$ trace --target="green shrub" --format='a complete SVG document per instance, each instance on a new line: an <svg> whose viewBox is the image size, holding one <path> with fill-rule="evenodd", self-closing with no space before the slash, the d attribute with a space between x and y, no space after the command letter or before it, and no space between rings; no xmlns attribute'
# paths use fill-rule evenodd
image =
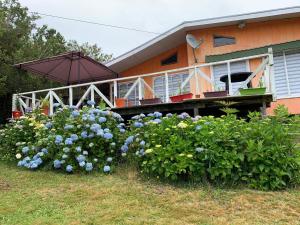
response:
<svg viewBox="0 0 300 225"><path fill-rule="evenodd" d="M217 184L245 184L250 187L265 190L272 190L281 189L296 182L299 172L299 157L291 133L290 119L282 114L271 117L263 118L257 113L251 113L249 123L243 119L238 119L235 115L229 114L220 118L208 117L191 118L186 114L162 117L160 113L155 113L147 116L143 115L132 117L131 126L132 140L124 144L134 153L142 172L151 175L173 180L184 179L205 180Z"/></svg>

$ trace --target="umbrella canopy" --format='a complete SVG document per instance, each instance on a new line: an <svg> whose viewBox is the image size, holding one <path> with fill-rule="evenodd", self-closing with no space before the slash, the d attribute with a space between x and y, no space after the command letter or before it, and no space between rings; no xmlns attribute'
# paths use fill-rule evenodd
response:
<svg viewBox="0 0 300 225"><path fill-rule="evenodd" d="M90 57L86 56L81 52L68 52L63 54L43 59L20 63L13 66L23 70L31 72L35 74L41 75L51 80L67 85L96 81L110 79L118 77L118 74L113 71L104 65L96 61Z"/></svg>

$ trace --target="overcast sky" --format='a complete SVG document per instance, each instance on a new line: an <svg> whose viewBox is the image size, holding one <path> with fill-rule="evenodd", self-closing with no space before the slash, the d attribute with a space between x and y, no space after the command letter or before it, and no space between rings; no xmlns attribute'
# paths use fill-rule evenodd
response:
<svg viewBox="0 0 300 225"><path fill-rule="evenodd" d="M300 0L252 0L248 1L240 0L46 0L19 0L23 6L27 6L31 11L79 19L120 26L128 27L161 33L184 21L223 16L234 14L280 8L300 5ZM44 17L38 21L39 25L46 24L62 33L68 39L74 39L80 42L96 43L107 53L112 53L115 57L155 37L155 35L151 34L104 27L94 25L48 17Z"/></svg>

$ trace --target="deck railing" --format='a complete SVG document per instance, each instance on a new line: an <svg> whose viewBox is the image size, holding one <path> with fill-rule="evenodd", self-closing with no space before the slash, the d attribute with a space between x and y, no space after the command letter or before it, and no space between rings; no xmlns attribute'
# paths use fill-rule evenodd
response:
<svg viewBox="0 0 300 225"><path fill-rule="evenodd" d="M66 86L33 91L15 94L13 96L12 111L16 110L16 103L19 102L23 113L28 110L33 110L41 106L41 99L49 100L49 114L52 115L56 104L63 106L67 105L72 106L81 107L85 100L99 101L99 100L103 101L111 108L117 108L116 99L120 97L119 89L119 85L128 82L132 82L131 87L127 90L125 95L121 96L123 98L128 99L134 90L137 94L138 100L142 100L144 98L157 96L157 94L154 90L153 83L149 82L149 78L154 79L155 77L162 76L164 77L164 91L165 102L170 102L169 96L170 92L169 87L169 80L172 75L183 72L189 75L185 79L179 86L177 95L189 84L194 84L193 91L194 97L199 96L203 91L203 84L206 83L211 91L213 91L217 88L212 71L212 67L221 64L227 64L227 69L229 88L229 95L239 95L238 91L233 91L232 87L230 65L232 63L240 61L256 59L261 59L262 61L246 80L240 85L240 88L246 88L248 83L252 81L257 75L264 77L264 84L268 93L276 94L275 93L273 66L273 55L271 47L266 54L255 55L223 61L199 64L182 68L134 76L99 81L87 83ZM209 75L202 70L210 71Z"/></svg>

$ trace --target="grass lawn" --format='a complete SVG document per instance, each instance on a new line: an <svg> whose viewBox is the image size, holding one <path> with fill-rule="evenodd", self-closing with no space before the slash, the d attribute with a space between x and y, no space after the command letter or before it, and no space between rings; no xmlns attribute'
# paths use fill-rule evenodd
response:
<svg viewBox="0 0 300 225"><path fill-rule="evenodd" d="M193 224L231 224L235 225L244 224L300 224L300 188L279 192L266 192L244 189L224 189L187 185L173 186L152 181L141 180L133 170L126 168L120 169L115 174L106 176L97 174L87 175L68 175L51 172L38 171L34 172L23 170L7 164L0 162L0 225L13 224L23 225L30 224L143 224L159 224L163 225L176 224L182 225Z"/></svg>

